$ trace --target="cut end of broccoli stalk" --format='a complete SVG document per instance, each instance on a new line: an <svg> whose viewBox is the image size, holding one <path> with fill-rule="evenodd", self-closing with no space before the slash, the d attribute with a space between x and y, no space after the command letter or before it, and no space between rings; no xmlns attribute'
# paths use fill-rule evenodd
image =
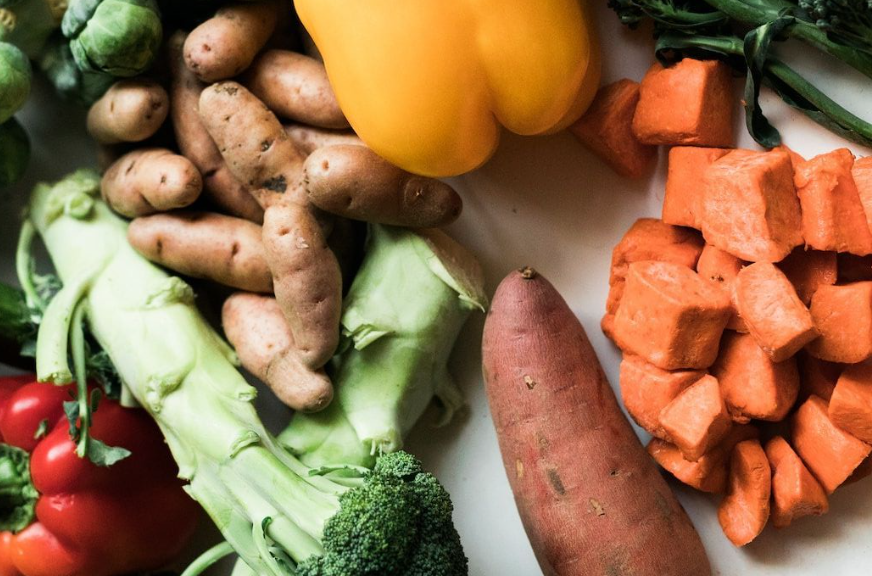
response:
<svg viewBox="0 0 872 576"><path fill-rule="evenodd" d="M64 286L45 312L58 319L42 325L41 330L67 330L62 314L50 308L67 309L66 301L77 302L73 309L84 310L92 334L110 357L124 385L159 424L191 495L205 508L226 539L254 572L262 576L364 576L371 574L414 576L439 573L454 576L466 575L466 560L451 518L451 505L445 490L408 455L393 455L382 465L384 478L376 471L361 478L353 468L316 473L279 446L267 432L252 406L253 391L230 361L228 349L191 303L190 291L136 253L126 241L126 224L95 196L90 203L75 202L77 179L75 174L53 186L38 187L31 199L30 218L42 237ZM42 335L43 351L55 365L64 365L51 334ZM399 496L410 506L402 510L394 509Z"/></svg>
<svg viewBox="0 0 872 576"><path fill-rule="evenodd" d="M399 450L407 433L436 396L444 408L441 423L446 423L463 404L463 395L450 378L447 369L448 358L459 333L471 311L486 309L482 270L474 256L439 230L416 231L373 224L363 263L346 298L342 317L343 343L333 365L336 396L332 405L322 412L296 415L291 424L280 436L280 441L309 466L344 463L370 467L378 455Z"/></svg>

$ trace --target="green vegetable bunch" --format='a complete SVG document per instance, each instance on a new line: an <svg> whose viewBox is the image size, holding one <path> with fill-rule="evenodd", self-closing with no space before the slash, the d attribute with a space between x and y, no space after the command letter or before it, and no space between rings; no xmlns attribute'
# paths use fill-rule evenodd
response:
<svg viewBox="0 0 872 576"><path fill-rule="evenodd" d="M102 72L118 77L130 77L138 75L150 68L157 57L162 39L162 26L159 8L155 0L71 0L62 22L62 32L70 41L70 47L76 63L83 72Z"/></svg>
<svg viewBox="0 0 872 576"><path fill-rule="evenodd" d="M757 142L766 147L776 147L781 141L779 133L768 121L759 106L759 93L762 85L768 86L788 104L832 131L852 141L872 147L872 124L850 112L831 99L826 93L773 54L771 50L773 42L793 38L838 59L872 79L872 3L868 0L609 0L609 5L624 23L632 27L647 19L654 20L657 57L666 62L688 55L722 59L747 72L744 100L747 130Z"/></svg>
<svg viewBox="0 0 872 576"><path fill-rule="evenodd" d="M443 487L408 454L398 453L380 458L371 472L348 465L311 469L283 449L265 429L252 404L256 392L234 367L235 355L197 311L191 287L143 259L126 241L127 222L115 215L99 197L99 175L82 170L53 185L40 185L34 190L29 207L29 220L43 239L63 286L46 307L37 340L37 376L44 381L68 381L71 376L67 340L77 332L76 322L81 319L110 358L126 389L157 421L180 468L180 476L190 481L187 489L211 517L228 541L186 573L195 574L231 546L249 567L236 572L266 576L464 576L468 565L452 520L452 504Z"/></svg>
<svg viewBox="0 0 872 576"><path fill-rule="evenodd" d="M31 67L27 56L15 45L0 41L0 186L5 186L15 182L23 175L30 157L30 144L26 133L13 116L24 104L29 96L31 85Z"/></svg>

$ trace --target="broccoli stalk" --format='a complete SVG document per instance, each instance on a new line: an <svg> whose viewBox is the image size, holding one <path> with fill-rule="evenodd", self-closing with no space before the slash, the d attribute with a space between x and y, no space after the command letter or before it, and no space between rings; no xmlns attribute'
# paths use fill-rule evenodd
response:
<svg viewBox="0 0 872 576"><path fill-rule="evenodd" d="M31 195L29 218L42 237L64 286L47 306L37 339L38 378L51 380L70 373L64 341L71 310L81 311L93 335L112 360L124 385L159 424L191 495L205 508L229 543L254 572L262 576L360 576L372 574L417 576L466 574L466 560L451 518L451 502L443 487L410 456L402 452L380 459L373 471L335 476L332 470L313 471L277 445L259 419L252 404L255 392L235 368L233 353L195 309L192 288L141 258L126 242L126 224L99 199L99 175L82 170L53 185L39 185Z"/></svg>
<svg viewBox="0 0 872 576"><path fill-rule="evenodd" d="M333 377L337 393L333 403L324 411L311 414L297 414L279 440L305 463L314 466L349 462L369 468L377 455L401 449L405 436L435 396L444 410L442 422L446 423L463 403L463 397L448 373L447 362L457 336L472 310L484 310L486 304L481 267L468 252L442 232L435 230L416 231L373 225L370 229L366 256L345 300L342 318L343 342L335 362Z"/></svg>

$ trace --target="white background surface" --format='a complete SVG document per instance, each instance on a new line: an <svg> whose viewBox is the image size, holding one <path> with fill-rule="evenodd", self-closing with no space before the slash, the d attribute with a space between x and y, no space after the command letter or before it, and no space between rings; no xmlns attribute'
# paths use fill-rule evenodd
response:
<svg viewBox="0 0 872 576"><path fill-rule="evenodd" d="M637 217L659 214L663 195L664 157L651 181L633 182L616 177L566 134L532 140L507 135L496 157L479 171L454 181L465 199L465 213L449 232L476 252L485 267L490 294L507 271L522 265L534 265L560 290L584 324L615 387L619 356L597 328L605 303L611 248ZM475 576L534 576L541 574L521 526L503 470L481 382L479 340L483 317L479 314L465 329L452 360L453 372L470 400L468 412L447 428L433 429L426 415L407 445L436 473L452 493L456 507L456 521L470 558L470 573ZM804 520L784 531L766 530L757 541L743 550L735 550L722 535L714 512L718 501L672 483L701 534L717 575L857 576L870 573L872 553L872 479L836 492L828 516ZM25 195L35 181L56 179L75 167L94 163L92 148L84 134L84 113L73 106L60 104L43 89L34 94L22 118L34 142L34 157L25 183L0 192L0 249L3 279L13 281L12 258L18 227L18 214ZM596 1L605 62L604 82L626 77L639 80L653 59L648 32L628 33L601 0ZM763 97L764 108L781 129L787 144L809 156L844 145L840 140L770 97ZM849 81L821 60L804 62L804 69L840 96L842 102L868 118L872 116L872 81ZM272 404L264 409L265 420L280 428L288 413ZM741 124L744 116L736 114L741 146L752 145ZM586 454L578 453L578 466L585 466ZM872 151L851 147L864 156ZM213 574L230 574L223 566Z"/></svg>

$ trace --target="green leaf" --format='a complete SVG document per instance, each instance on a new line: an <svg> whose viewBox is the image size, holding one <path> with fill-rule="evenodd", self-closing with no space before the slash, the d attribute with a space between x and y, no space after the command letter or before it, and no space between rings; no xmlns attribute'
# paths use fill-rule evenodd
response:
<svg viewBox="0 0 872 576"><path fill-rule="evenodd" d="M783 11L777 19L752 30L744 38L744 52L748 70L746 80L744 96L744 104L746 115L746 126L749 133L759 145L769 148L773 148L781 144L781 138L777 129L771 125L759 106L759 95L771 44L783 31L787 27L795 21L794 17Z"/></svg>
<svg viewBox="0 0 872 576"><path fill-rule="evenodd" d="M109 467L130 456L132 452L122 447L111 447L99 440L92 437L89 441L87 455L89 460L96 465L102 467Z"/></svg>
<svg viewBox="0 0 872 576"><path fill-rule="evenodd" d="M32 483L30 473L30 457L28 453L18 448L5 444L0 444L0 530L16 533L22 530L31 524L35 517L35 506L39 495Z"/></svg>
<svg viewBox="0 0 872 576"><path fill-rule="evenodd" d="M48 419L43 419L39 424L36 431L34 435L34 439L40 439L44 437L47 433L48 429Z"/></svg>
<svg viewBox="0 0 872 576"><path fill-rule="evenodd" d="M72 400L63 402L63 409L69 424L69 433L71 438L74 442L78 442L80 438L80 431L78 421L80 416L79 403L77 400Z"/></svg>

